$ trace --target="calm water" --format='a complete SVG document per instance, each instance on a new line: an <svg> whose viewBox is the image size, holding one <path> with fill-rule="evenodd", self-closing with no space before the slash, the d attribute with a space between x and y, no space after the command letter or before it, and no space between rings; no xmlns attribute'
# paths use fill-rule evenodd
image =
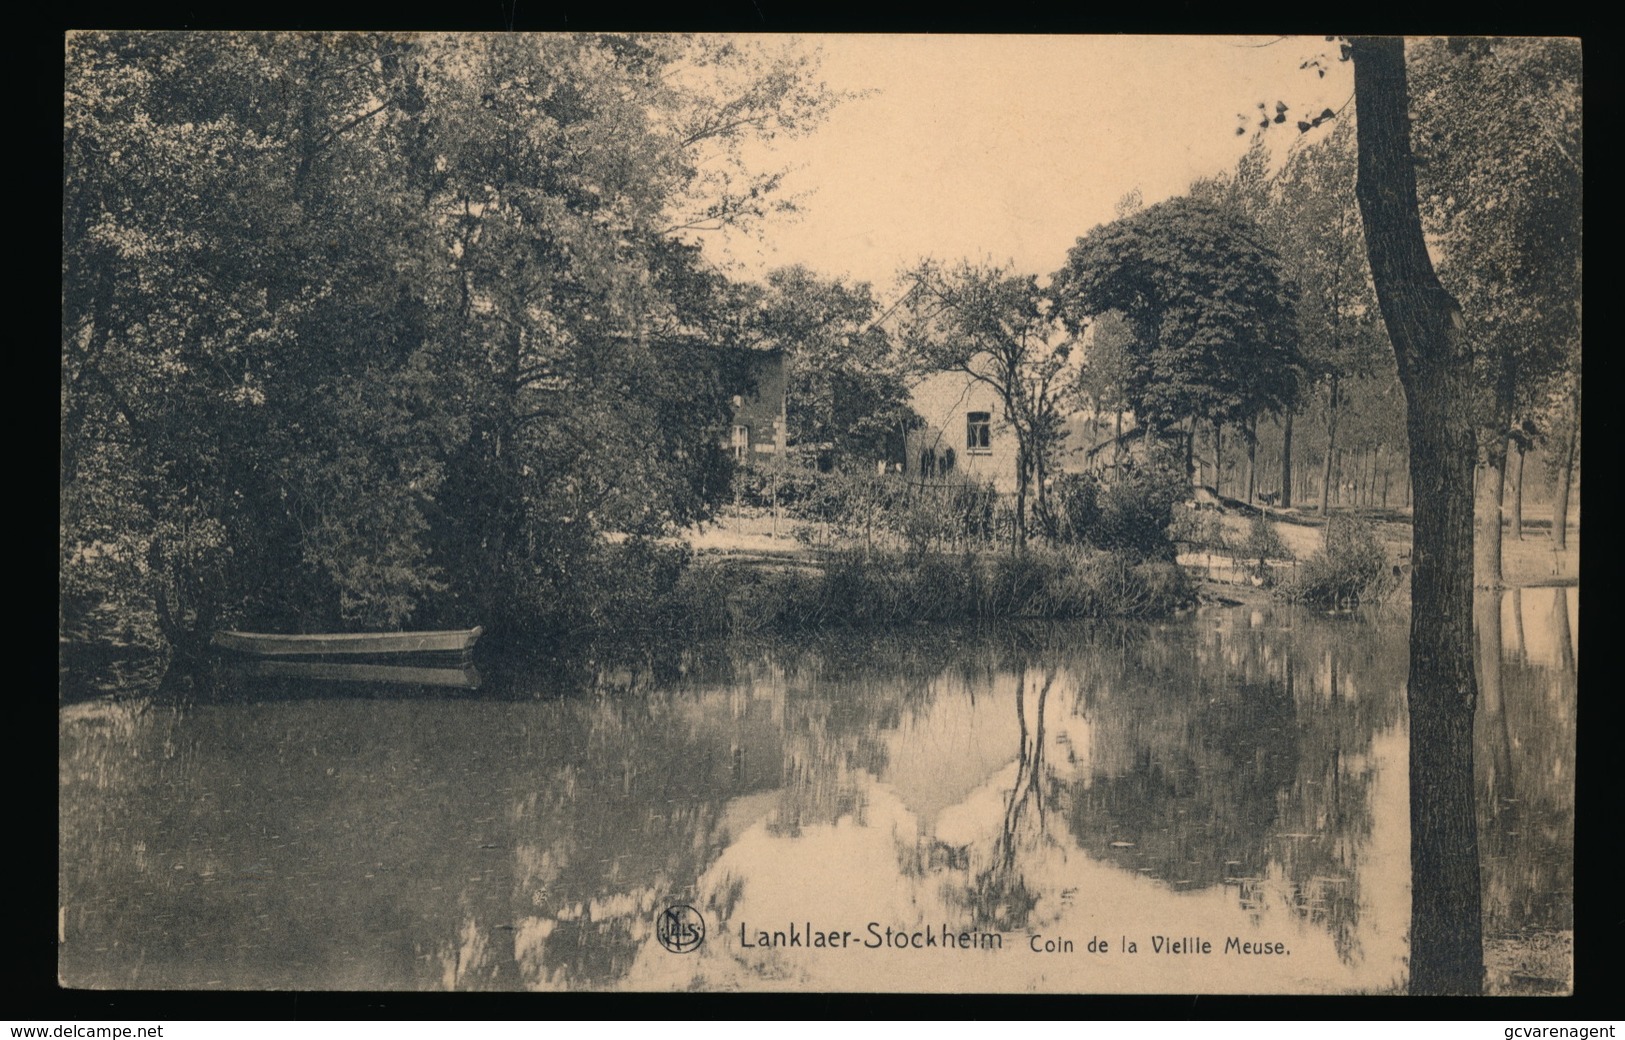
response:
<svg viewBox="0 0 1625 1040"><path fill-rule="evenodd" d="M61 977L68 986L158 988L449 989L631 988L1148 992L1384 991L1403 986L1409 909L1404 623L1328 618L1280 607L1239 607L1153 624L1026 628L980 633L924 629L876 637L722 646L530 680L490 677L478 691L241 677L176 702L77 704L61 714ZM1545 935L1572 928L1572 851L1577 633L1576 590L1526 589L1481 606L1480 766L1487 938ZM656 935L660 911L680 903L699 911L707 938L690 952L670 953Z"/></svg>

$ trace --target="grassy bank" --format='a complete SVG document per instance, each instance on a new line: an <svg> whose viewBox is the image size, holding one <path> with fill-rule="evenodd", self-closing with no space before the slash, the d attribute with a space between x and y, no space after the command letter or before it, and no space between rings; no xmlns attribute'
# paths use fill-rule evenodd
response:
<svg viewBox="0 0 1625 1040"><path fill-rule="evenodd" d="M737 562L698 562L686 568L661 612L670 630L698 635L731 632L778 632L958 621L1163 616L1192 603L1195 591L1183 571L1171 562L1145 561L1090 550L1033 548L1024 554L907 554L899 552L841 551L823 558L818 565L763 566Z"/></svg>

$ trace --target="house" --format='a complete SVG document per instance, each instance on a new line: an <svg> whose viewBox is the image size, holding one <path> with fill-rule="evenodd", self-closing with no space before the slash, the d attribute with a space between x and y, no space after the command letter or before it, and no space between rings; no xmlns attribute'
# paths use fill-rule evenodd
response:
<svg viewBox="0 0 1625 1040"><path fill-rule="evenodd" d="M739 463L759 463L783 454L786 446L787 382L784 353L781 348L747 350L742 352L741 363L748 388L733 396L733 416L726 445Z"/></svg>
<svg viewBox="0 0 1625 1040"><path fill-rule="evenodd" d="M956 473L959 478L991 484L1000 493L1012 494L1017 490L1018 443L1015 431L1004 421L1004 407L999 394L990 386L961 372L939 372L928 376L914 388L910 404L923 417L925 425L909 434L904 471L924 480ZM1064 421L1065 436L1049 468L1052 474L1103 469L1110 460L1109 451L1090 450L1092 441L1110 437L1112 432L1091 421L1088 413L1079 413Z"/></svg>
<svg viewBox="0 0 1625 1040"><path fill-rule="evenodd" d="M888 448L885 469L905 474L912 481L954 480L989 484L1001 494L1016 493L1018 444L1014 430L1004 421L1004 406L996 389L962 372L945 371L929 374L911 389L909 403L924 423L900 437L902 457L896 457L897 444ZM786 453L788 396L785 352L780 348L742 350L740 357L750 390L734 395L732 423L726 444L738 462L759 465ZM1103 470L1112 464L1111 429L1081 413L1066 420L1068 435L1050 469L1053 473ZM1135 431L1131 424L1123 437L1122 459L1136 455Z"/></svg>
<svg viewBox="0 0 1625 1040"><path fill-rule="evenodd" d="M921 427L908 433L906 440L904 470L919 480L950 476L991 484L1000 492L1013 492L1016 488L1017 441L1014 433L1003 420L1003 404L993 387L958 372L941 372L928 375L911 391L911 405L924 421Z"/></svg>

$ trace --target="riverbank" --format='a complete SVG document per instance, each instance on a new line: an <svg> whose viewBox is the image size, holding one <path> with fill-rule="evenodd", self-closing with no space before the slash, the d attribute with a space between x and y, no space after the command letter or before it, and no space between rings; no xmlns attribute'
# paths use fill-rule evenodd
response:
<svg viewBox="0 0 1625 1040"><path fill-rule="evenodd" d="M1183 570L1170 562L1141 560L1099 551L1032 546L1023 556L982 552L910 554L892 550L845 550L818 553L730 552L697 556L678 581L664 612L679 631L700 635L728 632L773 632L966 621L1166 616L1196 603L1195 589Z"/></svg>

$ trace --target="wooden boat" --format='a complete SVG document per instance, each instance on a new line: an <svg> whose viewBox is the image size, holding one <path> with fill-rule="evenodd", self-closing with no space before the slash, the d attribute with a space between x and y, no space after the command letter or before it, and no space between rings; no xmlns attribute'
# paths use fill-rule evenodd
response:
<svg viewBox="0 0 1625 1040"><path fill-rule="evenodd" d="M390 655L467 652L471 650L484 630L477 625L473 629L385 633L317 634L294 635L223 631L214 634L213 643L216 647L259 657L350 655Z"/></svg>

